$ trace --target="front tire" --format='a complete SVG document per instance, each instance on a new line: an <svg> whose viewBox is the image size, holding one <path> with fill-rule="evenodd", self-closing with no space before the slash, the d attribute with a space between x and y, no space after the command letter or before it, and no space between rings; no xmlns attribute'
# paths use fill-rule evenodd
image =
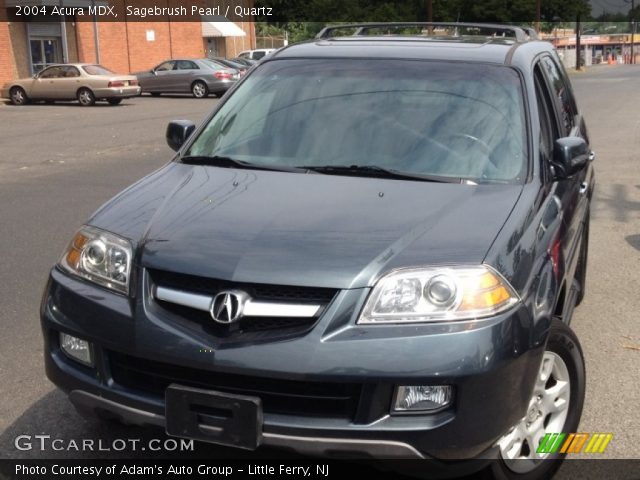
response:
<svg viewBox="0 0 640 480"><path fill-rule="evenodd" d="M205 98L208 96L209 92L207 85L204 82L200 81L195 81L192 85L191 89L192 93L195 98Z"/></svg>
<svg viewBox="0 0 640 480"><path fill-rule="evenodd" d="M118 105L122 102L122 98L112 98L107 100L107 102L111 105Z"/></svg>
<svg viewBox="0 0 640 480"><path fill-rule="evenodd" d="M10 98L13 105L19 106L27 104L29 100L27 95L24 89L20 87L13 87L10 91Z"/></svg>
<svg viewBox="0 0 640 480"><path fill-rule="evenodd" d="M91 90L87 88L81 88L77 93L77 98L81 106L93 106L95 103L95 96Z"/></svg>
<svg viewBox="0 0 640 480"><path fill-rule="evenodd" d="M546 433L572 433L577 431L583 407L585 392L585 367L582 349L576 336L570 328L559 320L555 319L552 324L540 369L529 405L525 417L498 441L500 458L490 466L491 478L503 480L527 480L550 479L560 466L565 454L538 453L537 450Z"/></svg>

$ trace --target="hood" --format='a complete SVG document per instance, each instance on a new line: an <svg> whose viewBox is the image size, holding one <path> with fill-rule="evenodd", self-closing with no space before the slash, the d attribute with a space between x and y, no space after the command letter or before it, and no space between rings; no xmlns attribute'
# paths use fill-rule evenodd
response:
<svg viewBox="0 0 640 480"><path fill-rule="evenodd" d="M315 174L304 174L194 166L172 163L124 192L96 213L90 224L130 237L138 246L141 266L239 282L342 288L370 287L381 272L400 267L460 263L480 264L512 209L522 189L522 185L467 185Z"/></svg>

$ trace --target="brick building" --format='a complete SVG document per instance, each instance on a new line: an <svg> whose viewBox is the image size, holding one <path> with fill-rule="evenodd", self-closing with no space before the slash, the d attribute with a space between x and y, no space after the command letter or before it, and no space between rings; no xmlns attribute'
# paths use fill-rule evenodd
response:
<svg viewBox="0 0 640 480"><path fill-rule="evenodd" d="M23 5L50 5L59 3L67 7L87 7L91 5L107 5L113 7L119 18L124 18L127 5L176 7L187 3L179 0L41 0L34 1L14 0L0 0L0 84L15 78L28 77L51 63L93 62L99 63L115 71L125 73L149 69L168 58L213 56L232 57L243 50L255 48L255 28L251 17L237 18L233 13L236 6L252 8L254 0L192 0L187 4L213 8L218 6L223 13L229 5L229 18L220 15L189 17L187 21L177 21L178 17L153 17L153 21L142 21L138 18L126 21L94 21L90 15L57 16L43 15L18 16L18 6Z"/></svg>

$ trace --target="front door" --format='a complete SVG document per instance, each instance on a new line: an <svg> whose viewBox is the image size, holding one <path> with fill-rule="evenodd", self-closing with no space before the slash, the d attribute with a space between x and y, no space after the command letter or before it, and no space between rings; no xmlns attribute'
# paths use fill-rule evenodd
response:
<svg viewBox="0 0 640 480"><path fill-rule="evenodd" d="M30 95L31 98L36 99L61 99L63 98L58 87L58 82L63 76L62 66L54 66L43 69L34 81Z"/></svg>
<svg viewBox="0 0 640 480"><path fill-rule="evenodd" d="M145 78L145 83L144 87L146 91L155 92L172 92L173 81L172 72L174 71L175 61L171 60L163 63L154 68L154 74Z"/></svg>

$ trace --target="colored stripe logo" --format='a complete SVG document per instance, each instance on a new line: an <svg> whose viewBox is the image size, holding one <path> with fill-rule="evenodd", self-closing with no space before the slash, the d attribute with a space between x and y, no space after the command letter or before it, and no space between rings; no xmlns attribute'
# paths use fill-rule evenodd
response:
<svg viewBox="0 0 640 480"><path fill-rule="evenodd" d="M553 454L557 453L566 454L578 454L583 452L583 448L586 443L586 448L584 448L584 453L595 453L600 454L604 452L613 436L611 433L596 433L592 434L586 433L572 433L568 434L562 433L547 433L541 441L536 451L539 454Z"/></svg>

